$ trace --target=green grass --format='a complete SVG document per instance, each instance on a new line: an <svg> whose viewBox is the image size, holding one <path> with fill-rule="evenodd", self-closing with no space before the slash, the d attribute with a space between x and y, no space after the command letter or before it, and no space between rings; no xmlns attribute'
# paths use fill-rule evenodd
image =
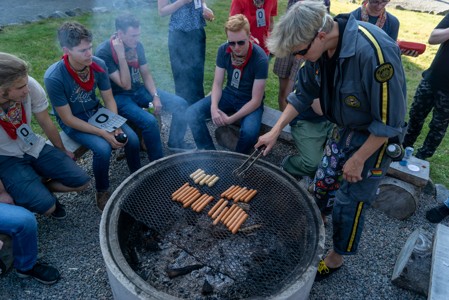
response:
<svg viewBox="0 0 449 300"><path fill-rule="evenodd" d="M4 27L0 34L1 41L0 50L15 54L28 61L32 67L30 74L42 83L45 70L62 55L56 39L56 30L64 20L56 19L49 19L30 24ZM129 10L140 18L142 25L142 33L141 40L145 47L148 61L157 86L173 93L174 88L169 61L167 42L169 17L158 17L156 1L150 1L150 7ZM207 0L208 6L214 10L216 18L213 22L208 22L206 29L207 41L205 75L205 80L204 84L206 93L210 91L213 79L216 51L219 45L226 40L223 25L228 16L231 0ZM430 33L443 17L422 13L397 10L391 7L387 7L388 11L394 14L401 22L399 39L426 43ZM417 58L403 57L403 62L407 78L408 101L410 106L417 85L421 78L421 74L432 61L439 46L428 46L426 52ZM94 33L94 48L113 32L115 15L120 12L111 12L99 14L89 14L69 19L78 21L89 27ZM449 143L446 137L431 160L431 178L436 183L449 184ZM274 60L271 59L269 77L267 83L265 104L277 109L278 79L272 72ZM331 11L333 15L354 10L358 5L349 0L332 0ZM279 0L278 11L280 15L284 13L287 0ZM427 126L415 146L420 146L427 131ZM34 124L34 129L41 130Z"/></svg>

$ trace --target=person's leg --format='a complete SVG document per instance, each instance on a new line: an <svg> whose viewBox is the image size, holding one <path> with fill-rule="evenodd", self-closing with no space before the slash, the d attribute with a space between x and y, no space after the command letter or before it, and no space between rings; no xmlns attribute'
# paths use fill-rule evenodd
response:
<svg viewBox="0 0 449 300"><path fill-rule="evenodd" d="M102 137L87 133L82 132L72 129L70 131L66 132L69 137L80 144L91 150L93 154L92 165L95 181L95 185L97 192L104 192L108 191L109 187L109 172L110 160L112 149L111 145L104 139Z"/></svg>
<svg viewBox="0 0 449 300"><path fill-rule="evenodd" d="M175 86L175 90L177 95L183 98L191 105L204 97L204 89L203 85L204 77L205 51L205 42L206 38L204 29L192 30L194 31L185 32L176 30L169 32L168 45L171 65Z"/></svg>
<svg viewBox="0 0 449 300"><path fill-rule="evenodd" d="M163 157L163 153L158 121L157 120L154 115L143 109L152 99L151 94L140 91L132 97L128 95L115 95L118 111L120 115L126 118L142 131L142 135L147 151L148 156L150 161L156 160Z"/></svg>
<svg viewBox="0 0 449 300"><path fill-rule="evenodd" d="M34 214L22 207L9 204L0 203L0 233L7 234L12 238L13 242L14 268L25 271L31 269L36 263L38 251L37 246L37 223Z"/></svg>
<svg viewBox="0 0 449 300"><path fill-rule="evenodd" d="M333 127L333 124L327 121L317 122L313 122L302 120L291 126L291 132L298 154L288 157L283 165L283 169L294 176L308 176L313 178L322 157L325 144L328 137Z"/></svg>
<svg viewBox="0 0 449 300"><path fill-rule="evenodd" d="M180 97L161 90L158 90L164 110L172 113L172 120L171 122L168 140L168 146L176 148L181 147L184 143L184 138L187 128L187 123L185 117L186 111L189 105L186 100Z"/></svg>
<svg viewBox="0 0 449 300"><path fill-rule="evenodd" d="M189 107L186 113L186 118L188 123L190 127L196 144L199 149L211 150L215 150L214 144L208 128L206 124L206 119L211 117L210 109L211 103L211 97L209 96L197 102Z"/></svg>
<svg viewBox="0 0 449 300"><path fill-rule="evenodd" d="M431 157L435 152L438 147L441 143L446 133L449 122L449 97L448 93L444 93L440 91L435 93L435 105L433 111L433 115L431 120L429 124L429 131L427 135L421 148L417 150L416 156L417 158L424 159Z"/></svg>
<svg viewBox="0 0 449 300"><path fill-rule="evenodd" d="M32 166L32 162L35 158L25 154L23 158L3 156L0 156L0 177L6 190L14 200L17 205L22 206L31 211L39 214L50 215L55 209L56 198L46 187L43 183L40 176ZM55 165L54 160L51 164Z"/></svg>
<svg viewBox="0 0 449 300"><path fill-rule="evenodd" d="M377 190L381 180L386 174L390 164L391 160L380 148L365 162L362 174L363 179L356 183L350 183L343 181L341 187L336 193L332 216L333 226L333 236L334 252L340 255L348 255L355 254L358 248L359 241L363 230L365 211L369 207L376 197ZM356 150L364 143L360 142L366 138L361 139L354 134L353 142Z"/></svg>
<svg viewBox="0 0 449 300"><path fill-rule="evenodd" d="M49 145L45 145L40 153L38 158L32 162L33 168L43 177L52 179L49 184L45 184L48 189L53 192L62 192L81 191L88 187L91 179L84 170L79 167L70 157L63 152Z"/></svg>
<svg viewBox="0 0 449 300"><path fill-rule="evenodd" d="M141 165L139 153L140 149L140 145L138 137L136 133L126 124L124 124L121 128L123 132L127 135L127 142L124 148L125 148L125 153L128 167L131 173L135 172L136 170L140 169Z"/></svg>
<svg viewBox="0 0 449 300"><path fill-rule="evenodd" d="M251 113L242 118L240 122L240 135L235 151L240 153L247 154L252 152L257 141L260 133L261 123L263 111L263 104L260 107Z"/></svg>
<svg viewBox="0 0 449 300"><path fill-rule="evenodd" d="M289 93L293 90L293 86L294 82L289 79L290 72L293 64L294 58L293 56L287 56L282 58L276 58L274 64L273 68L273 72L277 75L279 80L278 99L279 111L283 111L287 105L286 99Z"/></svg>
<svg viewBox="0 0 449 300"><path fill-rule="evenodd" d="M409 113L409 120L406 134L404 138L403 144L404 148L409 146L412 147L416 141L421 132L424 123L426 118L430 112L434 107L434 103L435 99L433 90L427 81L421 79L421 81L417 88L414 96L414 100L411 106Z"/></svg>
<svg viewBox="0 0 449 300"><path fill-rule="evenodd" d="M58 281L60 277L59 271L54 267L44 264L37 263L37 256L38 252L37 245L37 223L34 214L22 207L9 204L0 203L0 232L11 236L13 244L14 267L19 278L23 278L32 277L42 283L47 284L52 284Z"/></svg>

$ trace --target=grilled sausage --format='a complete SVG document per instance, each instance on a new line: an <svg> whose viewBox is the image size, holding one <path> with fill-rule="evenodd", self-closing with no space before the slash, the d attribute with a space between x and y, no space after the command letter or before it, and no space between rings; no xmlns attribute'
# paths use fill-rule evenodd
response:
<svg viewBox="0 0 449 300"><path fill-rule="evenodd" d="M221 198L210 210L208 213L209 216L212 216L213 214L218 208L225 200L226 199Z"/></svg>

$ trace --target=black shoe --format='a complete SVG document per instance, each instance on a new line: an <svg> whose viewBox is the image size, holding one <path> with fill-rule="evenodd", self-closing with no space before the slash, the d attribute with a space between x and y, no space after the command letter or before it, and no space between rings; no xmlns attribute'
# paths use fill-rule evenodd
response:
<svg viewBox="0 0 449 300"><path fill-rule="evenodd" d="M426 212L426 219L432 223L438 223L442 221L445 217L449 216L449 208L444 204L442 204L438 206L431 209Z"/></svg>
<svg viewBox="0 0 449 300"><path fill-rule="evenodd" d="M60 278L60 274L58 270L55 268L45 264L37 263L36 263L31 270L25 271L16 270L16 274L21 278L27 278L31 276L32 277L38 281L45 284L53 284L57 282Z"/></svg>
<svg viewBox="0 0 449 300"><path fill-rule="evenodd" d="M341 266L334 268L327 267L324 261L325 260L321 260L319 264L315 279L315 282L318 282L328 278L330 276L341 268Z"/></svg>
<svg viewBox="0 0 449 300"><path fill-rule="evenodd" d="M60 200L56 200L55 206L57 207L55 209L51 215L54 219L61 220L66 218L67 216L67 214L65 210L64 205L63 205L58 201Z"/></svg>
<svg viewBox="0 0 449 300"><path fill-rule="evenodd" d="M183 141L183 142L174 145L170 144L167 145L169 150L174 151L180 152L184 152L193 151L197 149L193 144L189 143Z"/></svg>

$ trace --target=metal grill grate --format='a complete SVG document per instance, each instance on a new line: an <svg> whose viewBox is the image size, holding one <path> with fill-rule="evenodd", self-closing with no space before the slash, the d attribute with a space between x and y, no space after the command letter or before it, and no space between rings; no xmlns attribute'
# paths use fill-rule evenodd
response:
<svg viewBox="0 0 449 300"><path fill-rule="evenodd" d="M201 151L175 155L162 160L144 171L136 174L132 181L118 192L117 196L123 198L121 209L156 232L165 240L176 245L194 257L199 262L214 271L225 275L232 279L233 285L215 296L219 298L230 299L257 297L265 297L278 293L292 284L308 268L316 250L319 230L317 217L311 200L293 178L267 162L259 160L247 173L244 179L233 176L232 173L247 157L236 153L215 151ZM214 226L207 212L220 198L220 194L232 185L239 185L258 190L256 197L250 202L248 211L249 217L241 228L245 228L255 225L261 226L249 234L240 232L233 235L221 224ZM201 192L214 196L214 200L199 214L183 207L180 203L171 200L171 194L186 182L198 188ZM205 170L207 174L217 174L221 179L212 187L195 185L189 175L199 168ZM164 291L174 296L183 298L183 294L179 292L170 284Z"/></svg>

